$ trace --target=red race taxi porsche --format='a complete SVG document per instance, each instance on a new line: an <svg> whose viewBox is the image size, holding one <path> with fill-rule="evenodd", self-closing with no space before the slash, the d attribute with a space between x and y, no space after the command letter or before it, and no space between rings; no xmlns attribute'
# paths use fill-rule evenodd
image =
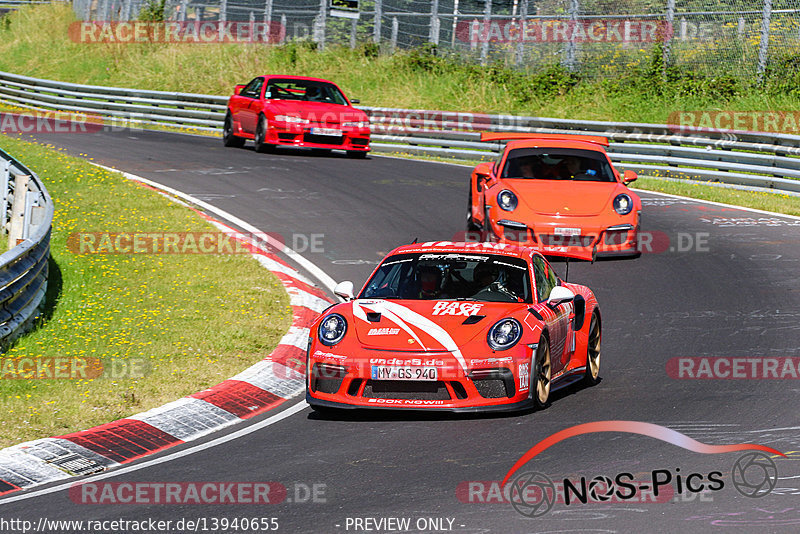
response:
<svg viewBox="0 0 800 534"><path fill-rule="evenodd" d="M365 112L351 106L359 100L349 100L335 83L321 79L293 76L258 76L246 85L237 85L228 102L222 138L226 147L242 147L247 139L253 139L256 152L268 152L279 146L303 147L327 151L334 149L345 150L350 157L364 158L369 150L370 133L369 119Z"/></svg>
<svg viewBox="0 0 800 534"><path fill-rule="evenodd" d="M519 133L483 133L483 141L509 140L499 161L479 164L471 173L466 230L486 240L515 242L533 247L547 255L571 250L596 251L598 257L623 256L639 256L638 237L641 218L641 199L627 187L638 176L630 170L621 175L613 166L605 150L609 144L607 138L596 136Z"/></svg>
<svg viewBox="0 0 800 534"><path fill-rule="evenodd" d="M386 408L464 411L506 411L545 406L552 390L581 380L590 385L598 381L601 335L601 316L595 296L588 287L561 281L543 255L530 248L503 243L470 243L432 242L398 247L384 259L355 298L351 281L338 284L334 292L346 301L328 308L311 327L307 358L307 402L314 408Z"/></svg>

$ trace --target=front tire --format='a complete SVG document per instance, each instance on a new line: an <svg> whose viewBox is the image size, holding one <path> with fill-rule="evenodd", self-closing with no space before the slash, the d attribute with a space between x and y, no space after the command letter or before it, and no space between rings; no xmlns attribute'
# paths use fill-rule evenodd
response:
<svg viewBox="0 0 800 534"><path fill-rule="evenodd" d="M346 153L348 158L359 159L365 159L367 155L368 152L364 151L347 151Z"/></svg>
<svg viewBox="0 0 800 534"><path fill-rule="evenodd" d="M600 354L602 334L601 329L601 324L598 312L595 310L592 314L589 330L589 335L587 345L587 351L586 368L584 376L584 383L589 386L595 385L599 382Z"/></svg>
<svg viewBox="0 0 800 534"><path fill-rule="evenodd" d="M549 343L546 337L542 336L538 345L537 351L535 355L535 361L533 365L531 391L534 402L537 408L543 408L547 406L549 400L551 381L551 365Z"/></svg>
<svg viewBox="0 0 800 534"><path fill-rule="evenodd" d="M267 127L267 118L262 114L259 118L254 139L255 152L262 153L272 152L276 146L265 142Z"/></svg>
<svg viewBox="0 0 800 534"><path fill-rule="evenodd" d="M245 143L245 139L234 135L233 128L233 121L230 112L227 112L224 123L223 132L223 143L225 147L242 148Z"/></svg>

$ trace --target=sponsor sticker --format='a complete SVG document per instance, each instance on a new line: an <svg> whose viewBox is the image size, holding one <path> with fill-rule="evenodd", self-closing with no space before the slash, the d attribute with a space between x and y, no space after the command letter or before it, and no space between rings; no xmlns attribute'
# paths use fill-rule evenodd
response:
<svg viewBox="0 0 800 534"><path fill-rule="evenodd" d="M369 336L378 335L376 336L393 335L397 335L401 329L397 328L373 328L368 331L367 335Z"/></svg>

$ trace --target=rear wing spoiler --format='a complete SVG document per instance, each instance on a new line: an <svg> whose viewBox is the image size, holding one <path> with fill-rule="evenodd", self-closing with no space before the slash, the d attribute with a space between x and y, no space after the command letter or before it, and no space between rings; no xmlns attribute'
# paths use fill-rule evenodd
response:
<svg viewBox="0 0 800 534"><path fill-rule="evenodd" d="M545 140L582 141L601 145L605 147L609 146L608 138L601 136L562 134L555 134L528 132L481 132L481 141L522 140L534 140L538 139Z"/></svg>

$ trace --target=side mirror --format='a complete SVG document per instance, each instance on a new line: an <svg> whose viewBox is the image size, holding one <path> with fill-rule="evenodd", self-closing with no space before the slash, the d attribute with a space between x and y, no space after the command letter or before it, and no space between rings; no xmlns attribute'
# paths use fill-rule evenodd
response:
<svg viewBox="0 0 800 534"><path fill-rule="evenodd" d="M493 163L489 162L483 162L476 166L473 172L476 176L476 190L480 192L482 189L482 182L487 181L493 170Z"/></svg>
<svg viewBox="0 0 800 534"><path fill-rule="evenodd" d="M547 302L548 306L554 308L563 303L572 302L575 298L575 294L570 290L563 286L557 286L552 289L549 297Z"/></svg>
<svg viewBox="0 0 800 534"><path fill-rule="evenodd" d="M352 281L342 281L337 284L334 288L334 294L339 297L345 301L349 301L354 299L354 287Z"/></svg>
<svg viewBox="0 0 800 534"><path fill-rule="evenodd" d="M625 172L624 170L622 181L624 184L628 184L634 181L638 178L638 176L635 172L630 170L626 170Z"/></svg>
<svg viewBox="0 0 800 534"><path fill-rule="evenodd" d="M247 87L244 85L236 85L234 89L234 93L235 95L239 95L241 91L244 87Z"/></svg>
<svg viewBox="0 0 800 534"><path fill-rule="evenodd" d="M352 98L354 99L350 99L350 103L353 104L360 104L360 99L358 99Z"/></svg>

